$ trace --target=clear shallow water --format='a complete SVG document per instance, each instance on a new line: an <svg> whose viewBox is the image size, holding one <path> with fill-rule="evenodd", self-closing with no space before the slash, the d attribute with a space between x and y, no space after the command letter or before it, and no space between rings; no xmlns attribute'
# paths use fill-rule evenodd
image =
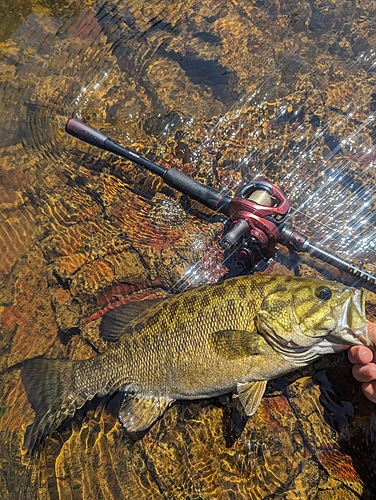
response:
<svg viewBox="0 0 376 500"><path fill-rule="evenodd" d="M65 120L74 114L124 144L161 163L181 170L220 189L233 189L260 174L282 186L293 204L293 223L313 241L356 263L364 262L368 270L376 275L374 122L375 72L374 33L372 4L356 8L340 2L317 6L311 3L277 5L272 2L137 2L38 3L5 5L0 49L1 53L0 99L2 103L0 153L0 236L1 258L2 369L35 355L64 356L74 352L73 341L80 342L81 320L95 313L110 298L126 293L128 284L140 284L140 288L182 289L194 283L213 281L224 273L216 243L223 227L212 218L202 222L185 209L173 193L165 191L159 181L135 167L73 139L64 133ZM20 460L21 436L31 414L24 399L19 412L4 414L7 461ZM66 447L59 463L65 474L56 487L56 464L52 459L51 485L40 487L46 496L68 498L73 487L63 485L70 455ZM16 380L9 376L2 383L6 409L19 405ZM208 496L196 475L191 491L188 477L180 492ZM32 480L20 464L13 469L19 488ZM90 172L115 169L123 180ZM73 454L85 448L82 433L73 447ZM3 491L10 491L10 472L2 481ZM32 487L25 487L23 497L33 499ZM133 487L129 484L121 492L126 499ZM89 349L80 345L79 355L90 355ZM374 434L366 422L368 445ZM137 461L133 455L129 467L136 467ZM278 479L278 489L289 482ZM226 462L218 458L218 468ZM78 469L84 475L82 462Z"/></svg>
<svg viewBox="0 0 376 500"><path fill-rule="evenodd" d="M363 34L364 26L349 28L346 20L334 23L335 5L316 14L320 20L315 29L298 31L297 27L304 17L298 9L273 15L271 6L247 7L233 4L209 6L202 16L194 17L195 3L188 3L183 9L178 2L158 2L147 5L137 2L88 4L79 8L74 3L49 8L35 7L2 44L3 156L26 184L29 157L40 163L35 175L47 165L59 174L74 171L82 162L82 151L90 151L97 158L109 157L74 141L62 131L67 117L71 115L85 119L127 146L138 145L161 161L182 163L169 149L168 142L173 139L177 128L183 130L186 149L182 161L197 164L205 176L212 167L214 152L222 152L222 165L229 163L216 185L221 188L233 188L239 180L264 174L284 186L297 215L299 227L315 240L351 259L371 260L374 253L374 169L373 120L374 53L370 41ZM273 55L273 45L262 37L270 30L269 21L279 26L272 38L278 47ZM230 9L241 25L221 25L221 19L227 19ZM240 51L235 58L231 51L231 36ZM362 36L363 46L352 48L351 41ZM323 28L327 21L333 30L332 35ZM7 191L7 180L3 173L3 189ZM260 20L250 19L258 11ZM292 98L291 89L298 91Z"/></svg>

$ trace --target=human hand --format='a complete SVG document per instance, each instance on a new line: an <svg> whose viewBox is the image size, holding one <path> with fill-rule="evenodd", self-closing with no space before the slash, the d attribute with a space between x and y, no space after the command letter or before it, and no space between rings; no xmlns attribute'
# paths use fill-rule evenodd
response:
<svg viewBox="0 0 376 500"><path fill-rule="evenodd" d="M348 355L350 362L354 364L352 371L354 377L357 381L362 382L362 390L365 396L372 402L376 403L376 347L354 346L349 349ZM368 330L370 337L376 346L376 323L368 322Z"/></svg>

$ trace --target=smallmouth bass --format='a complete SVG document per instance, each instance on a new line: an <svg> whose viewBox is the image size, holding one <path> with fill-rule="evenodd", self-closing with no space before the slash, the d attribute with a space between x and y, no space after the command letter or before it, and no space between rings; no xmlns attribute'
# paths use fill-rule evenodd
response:
<svg viewBox="0 0 376 500"><path fill-rule="evenodd" d="M24 446L33 450L68 417L97 395L102 396L119 391L124 393L124 399L119 411L119 419L128 431L134 432L148 429L176 399L192 400L216 396L236 390L247 415L252 415L259 405L268 381L306 365L323 355L344 350L353 345L373 345L368 335L365 308L366 292L335 282L285 276L252 275L232 278L215 285L202 286L165 299L148 300L127 304L111 311L102 319L101 332L104 339L114 341L107 350L98 356L81 361L35 358L23 362L22 378L29 400L36 413L34 422L27 428Z"/></svg>

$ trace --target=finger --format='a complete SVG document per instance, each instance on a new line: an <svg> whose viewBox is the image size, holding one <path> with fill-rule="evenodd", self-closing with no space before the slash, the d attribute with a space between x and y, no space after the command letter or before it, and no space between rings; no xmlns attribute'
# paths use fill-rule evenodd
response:
<svg viewBox="0 0 376 500"><path fill-rule="evenodd" d="M365 365L359 364L355 364L352 369L352 371L354 378L360 382L367 382L376 381L376 364L370 363Z"/></svg>
<svg viewBox="0 0 376 500"><path fill-rule="evenodd" d="M364 365L372 362L373 360L374 355L372 351L372 350L367 347L363 346L354 346L349 349L349 351L348 356L351 363L356 364L364 364Z"/></svg>
<svg viewBox="0 0 376 500"><path fill-rule="evenodd" d="M364 383L362 385L362 390L364 394L367 398L368 399L373 402L376 403L376 381L372 381L374 382L370 382Z"/></svg>

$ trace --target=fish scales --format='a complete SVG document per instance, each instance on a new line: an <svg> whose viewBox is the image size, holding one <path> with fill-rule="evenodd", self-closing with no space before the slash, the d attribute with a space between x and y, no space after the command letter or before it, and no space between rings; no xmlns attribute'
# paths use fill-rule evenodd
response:
<svg viewBox="0 0 376 500"><path fill-rule="evenodd" d="M227 283L216 287L204 287L191 291L164 304L142 322L142 327L136 336L124 338L117 347L110 350L101 357L94 358L85 365L78 367L76 374L81 384L76 386L76 390L87 386L87 372L103 374L94 381L91 394L107 394L110 387L114 390L126 385L128 390L134 392L141 390L155 394L168 392L176 398L193 398L199 389L205 396L227 391L233 384L224 381L233 379L233 372L241 370L245 377L248 369L244 364L243 359L238 360L240 367L234 366L234 359L221 352L215 339L210 336L211 332L227 330L229 323L234 330L255 330L254 319L255 313L262 300L262 289L245 280ZM211 359L211 370L221 373L216 375L217 383L208 380L206 362ZM245 297L252 292L254 297L251 302ZM270 355L275 352L271 350Z"/></svg>
<svg viewBox="0 0 376 500"><path fill-rule="evenodd" d="M116 341L102 354L84 361L35 359L24 362L22 378L30 401L36 413L36 419L26 434L25 445L32 449L88 400L118 391L124 392L124 400L119 412L119 418L130 432L148 428L176 399L196 399L223 394L236 389L248 416L256 411L269 380L305 365L324 354L339 351L356 344L370 344L364 311L365 292L333 282L282 276L253 275L228 279L219 284L199 287L164 300L145 301L120 307L107 314L102 323L103 337Z"/></svg>

